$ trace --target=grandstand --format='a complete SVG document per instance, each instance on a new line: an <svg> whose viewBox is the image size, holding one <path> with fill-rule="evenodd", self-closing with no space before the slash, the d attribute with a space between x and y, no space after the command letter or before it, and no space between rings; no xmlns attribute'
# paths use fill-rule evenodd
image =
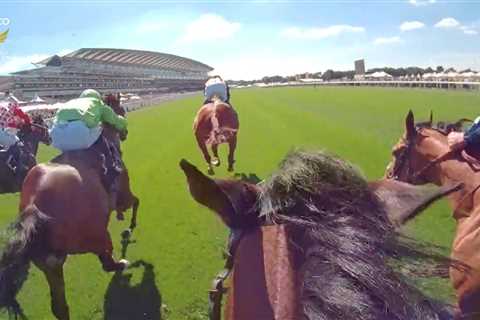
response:
<svg viewBox="0 0 480 320"><path fill-rule="evenodd" d="M25 98L31 98L36 95L61 99L76 96L83 90L87 88L94 88L104 92L127 92L141 94L145 93L191 91L201 89L212 67L191 59L169 54L155 52L135 50L96 48L83 48L63 56L56 55L33 64L38 68L12 73L10 90L16 95Z"/></svg>

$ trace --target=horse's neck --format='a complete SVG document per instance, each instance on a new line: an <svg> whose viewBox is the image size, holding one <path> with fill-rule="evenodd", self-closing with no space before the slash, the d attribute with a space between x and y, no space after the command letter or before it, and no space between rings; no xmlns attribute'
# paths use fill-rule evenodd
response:
<svg viewBox="0 0 480 320"><path fill-rule="evenodd" d="M35 157L37 155L39 143L39 139L38 139L34 136L35 135L31 133L27 135L26 135L23 140L24 145L28 148L28 151L32 153Z"/></svg>
<svg viewBox="0 0 480 320"><path fill-rule="evenodd" d="M451 205L456 212L454 212L454 217L457 218L461 216L469 215L480 203L475 203L474 198L475 194L480 187L480 172L475 172L467 162L456 159L452 159L443 162L438 165L439 169L438 171L439 179L441 185L452 185L460 182L464 184L464 187L458 192L451 194L448 198Z"/></svg>

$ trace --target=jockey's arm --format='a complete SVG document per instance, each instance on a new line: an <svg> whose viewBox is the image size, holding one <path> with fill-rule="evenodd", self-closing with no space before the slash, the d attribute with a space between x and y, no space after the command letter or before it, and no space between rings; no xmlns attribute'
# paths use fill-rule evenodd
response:
<svg viewBox="0 0 480 320"><path fill-rule="evenodd" d="M121 132L125 132L127 128L127 122L125 118L121 116L116 114L110 107L103 104L100 105L101 111L101 121L109 124L113 126L119 131Z"/></svg>

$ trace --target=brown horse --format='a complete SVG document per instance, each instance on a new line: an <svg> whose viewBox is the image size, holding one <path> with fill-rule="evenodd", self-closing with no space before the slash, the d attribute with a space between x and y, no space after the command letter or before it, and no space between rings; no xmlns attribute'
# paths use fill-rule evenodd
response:
<svg viewBox="0 0 480 320"><path fill-rule="evenodd" d="M209 174L214 174L213 166L219 166L220 162L218 154L218 145L224 143L228 143L229 147L228 162L228 171L234 171L235 156L234 156L237 143L237 134L239 127L238 115L231 105L222 101L217 96L213 96L212 101L202 106L198 112L194 120L193 128L196 139L202 153L207 164ZM210 144L214 158L212 159L206 146Z"/></svg>
<svg viewBox="0 0 480 320"><path fill-rule="evenodd" d="M424 247L420 249L414 240L399 236L391 219L401 224L434 200L459 188L425 189L394 181L380 181L368 183L348 164L342 160L322 153L297 151L288 155L277 172L258 186L243 181L210 179L185 160L179 163L186 175L190 191L194 199L216 212L230 229L243 230L243 235L233 254L233 272L225 315L226 319L292 319L392 319L451 319L451 311L443 304L433 301L404 279L418 273L433 277L432 270L445 275L452 261ZM220 319L219 299L214 299L209 319ZM209 294L213 297L223 286L216 286Z"/></svg>
<svg viewBox="0 0 480 320"><path fill-rule="evenodd" d="M404 135L393 149L393 161L388 165L386 174L388 178L419 184L430 182L439 185L445 185L460 182L464 184L462 191L453 194L448 198L454 211L452 216L456 221L456 230L451 253L452 258L459 260L469 265L472 269L467 273L453 268L450 273L450 278L457 295L459 307L461 311L460 319L480 319L480 249L480 195L478 191L480 187L480 174L474 165L465 159L461 152L450 152L447 142L447 132L439 129L432 128L432 121L422 123L415 125L413 113L410 111L406 118L406 126ZM478 157L478 150L470 150L474 152Z"/></svg>
<svg viewBox="0 0 480 320"><path fill-rule="evenodd" d="M117 194L115 209L117 213L117 217L120 221L124 219L124 212L131 208L132 208L132 216L129 229L126 229L123 234L124 238L129 236L136 226L137 222L137 213L139 205L139 199L132 193L130 186L130 180L127 168L124 165L124 169L121 173L118 179L118 186L119 186ZM126 112L120 104L120 94L118 93L117 95L109 94L104 97L104 102L108 105L119 115L126 117ZM121 149L120 140L126 139L126 137L119 137L115 130L107 124L104 126L110 128L104 133L110 136L106 137L115 144L121 154L122 153Z"/></svg>
<svg viewBox="0 0 480 320"><path fill-rule="evenodd" d="M4 250L0 259L0 308L5 307L16 314L21 313L21 309L15 299L16 295L25 279L31 261L44 273L50 287L52 312L58 319L65 320L70 318L65 293L63 266L68 254L92 253L98 256L104 270L108 272L123 270L129 263L125 260L116 261L113 257L113 247L110 235L107 229L112 208L108 194L102 182L103 164L101 155L91 148L86 150L65 152L50 163L37 165L31 169L24 181L20 195L19 216L11 229L13 233ZM102 131L105 137L117 136L107 127Z"/></svg>
<svg viewBox="0 0 480 320"><path fill-rule="evenodd" d="M36 163L36 158L39 142L49 145L51 143L47 127L44 124L42 118L34 118L32 126L26 126L20 130L18 135L23 144L20 148L20 157L22 163L26 168L15 173L7 166L6 161L7 154L4 152L0 152L0 194L5 193L10 193L19 192L23 181L29 169L33 167Z"/></svg>

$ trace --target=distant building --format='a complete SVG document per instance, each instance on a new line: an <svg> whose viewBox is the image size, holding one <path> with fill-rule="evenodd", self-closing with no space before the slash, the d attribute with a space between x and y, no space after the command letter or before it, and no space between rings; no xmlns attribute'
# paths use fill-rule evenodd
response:
<svg viewBox="0 0 480 320"><path fill-rule="evenodd" d="M364 75L365 73L365 63L364 59L360 59L362 60L357 60L354 62L355 66L355 74L358 75Z"/></svg>
<svg viewBox="0 0 480 320"><path fill-rule="evenodd" d="M157 92L168 92L201 90L208 74L213 68L200 62L191 59L164 53L137 50L93 48L83 48L61 57L55 55L35 64L38 68L13 73L9 78L0 78L0 88L3 92L8 90L21 97L30 99L36 96L56 98L64 98L76 96L86 88L94 88L99 90L103 93L126 92L139 94Z"/></svg>

